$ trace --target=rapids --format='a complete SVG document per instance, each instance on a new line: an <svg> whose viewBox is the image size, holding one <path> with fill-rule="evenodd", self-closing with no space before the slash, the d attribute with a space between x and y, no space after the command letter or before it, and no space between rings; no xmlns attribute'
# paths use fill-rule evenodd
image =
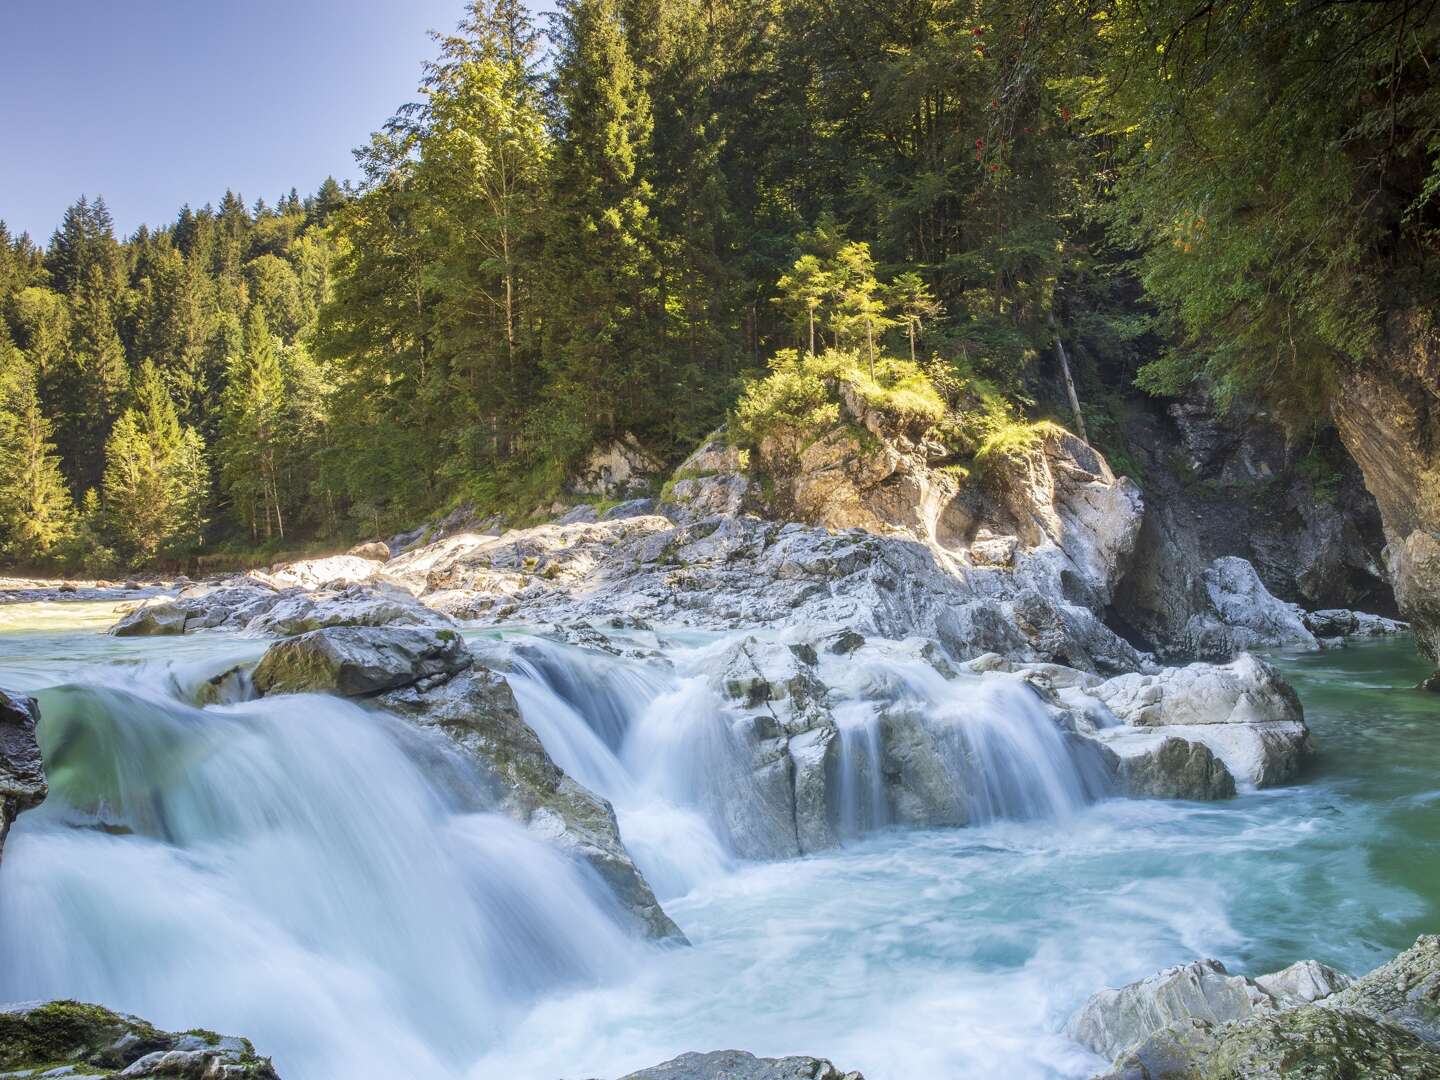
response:
<svg viewBox="0 0 1440 1080"><path fill-rule="evenodd" d="M662 637L659 659L623 659L514 632L471 635L472 649L506 661L521 709L559 765L614 803L625 842L693 948L660 948L628 938L594 874L499 815L484 779L440 738L353 703L311 695L196 708L191 702L204 680L262 652L265 643L218 634L147 640L104 637L112 606L75 603L0 607L0 685L39 695L51 799L16 822L0 873L0 1002L69 995L137 1013L167 1029L201 1027L247 1034L289 1080L400 1077L479 1080L611 1076L697 1048L824 1055L875 1080L930 1076L1086 1077L1101 1063L1059 1034L1068 1013L1091 992L1200 955L1215 955L1237 970L1266 971L1306 956L1362 971L1436 925L1440 703L1407 689L1424 672L1403 641L1279 659L1300 690L1321 753L1305 784L1213 805L1101 799L1095 763L1065 740L1023 686L1004 676L947 681L902 649L871 660L824 657L824 679L839 699L843 850L771 863L747 860L749 768L734 706L715 694L710 676L730 639L693 633ZM965 829L905 832L889 828L876 765L877 704L918 714L941 739L973 825Z"/></svg>

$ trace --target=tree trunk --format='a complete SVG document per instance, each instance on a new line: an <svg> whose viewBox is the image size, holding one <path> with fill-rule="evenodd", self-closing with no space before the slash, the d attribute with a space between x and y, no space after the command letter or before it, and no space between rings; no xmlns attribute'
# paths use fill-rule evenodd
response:
<svg viewBox="0 0 1440 1080"><path fill-rule="evenodd" d="M1076 434L1088 444L1088 436L1085 428L1082 411L1053 309L1048 314L1049 325L1053 335L1055 349L1075 421Z"/></svg>

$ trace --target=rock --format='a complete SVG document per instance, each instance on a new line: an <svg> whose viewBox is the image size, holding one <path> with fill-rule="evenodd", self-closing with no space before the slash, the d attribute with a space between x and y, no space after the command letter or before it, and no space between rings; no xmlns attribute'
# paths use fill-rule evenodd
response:
<svg viewBox="0 0 1440 1080"><path fill-rule="evenodd" d="M1350 986L1354 980L1333 968L1313 960L1302 960L1272 974L1257 976L1254 981L1263 990L1279 1001L1288 1004L1307 1004L1329 997Z"/></svg>
<svg viewBox="0 0 1440 1080"><path fill-rule="evenodd" d="M1325 609L1303 613L1302 618L1307 628L1318 638L1324 639L1347 638L1369 638L1398 635L1409 631L1407 623L1377 615L1343 609Z"/></svg>
<svg viewBox="0 0 1440 1080"><path fill-rule="evenodd" d="M1210 609L1192 617L1184 631L1188 651L1197 657L1225 660L1247 649L1282 646L1317 647L1318 642L1306 626L1299 607L1279 600L1267 590L1251 563L1238 557L1222 557L1213 561L1203 574Z"/></svg>
<svg viewBox="0 0 1440 1080"><path fill-rule="evenodd" d="M158 597L147 601L124 616L109 632L118 636L153 634L176 634L203 629L239 629L259 615L267 611L285 595L270 585L247 578L235 578L208 584L187 586L176 597Z"/></svg>
<svg viewBox="0 0 1440 1080"><path fill-rule="evenodd" d="M1440 1052L1407 1032L1364 1015L1328 1008L1308 1007L1255 1018L1217 1031L1215 1048L1205 1059L1204 1076L1240 1080L1351 1080L1382 1077L1388 1080L1431 1080L1440 1075Z"/></svg>
<svg viewBox="0 0 1440 1080"><path fill-rule="evenodd" d="M599 520L599 516L594 506L587 504L581 504L570 509L554 519L554 524L563 525L582 523L590 523Z"/></svg>
<svg viewBox="0 0 1440 1080"><path fill-rule="evenodd" d="M1101 702L1123 725L1103 728L1093 733L1124 760L1158 752L1167 737L1206 745L1237 782L1258 787L1275 786L1294 778L1311 749L1300 703L1293 689L1267 663L1247 654L1227 665L1195 664L1154 674L1125 674L1083 689L1084 694Z"/></svg>
<svg viewBox="0 0 1440 1080"><path fill-rule="evenodd" d="M608 497L639 494L649 488L662 469L661 463L640 445L635 437L628 434L608 445L594 450L578 471L569 487L575 494Z"/></svg>
<svg viewBox="0 0 1440 1080"><path fill-rule="evenodd" d="M292 587L315 589L329 586L338 587L371 579L380 571L382 560L358 557L352 554L317 559L303 560L271 568L268 572L253 571L249 577L280 589Z"/></svg>
<svg viewBox="0 0 1440 1080"><path fill-rule="evenodd" d="M418 725L442 731L492 778L500 808L542 836L590 865L597 871L646 937L683 943L685 937L665 913L621 841L618 824L610 805L563 773L549 757L535 732L523 719L508 684L497 674L476 666L434 687L427 683L390 691L376 698L373 704Z"/></svg>
<svg viewBox="0 0 1440 1080"><path fill-rule="evenodd" d="M356 545L346 552L346 556L360 560L382 562L388 561L391 556L390 547L385 542L377 540Z"/></svg>
<svg viewBox="0 0 1440 1080"><path fill-rule="evenodd" d="M253 673L253 682L260 694L326 692L349 696L366 696L409 685L431 677L453 675L470 666L471 658L457 632L416 628L339 626L315 630L270 646Z"/></svg>
<svg viewBox="0 0 1440 1080"><path fill-rule="evenodd" d="M330 626L405 626L443 629L453 627L455 623L450 618L423 605L404 589L381 583L350 586L338 591L323 590L318 592L293 594L280 599L246 623L245 630L252 634L294 635Z"/></svg>
<svg viewBox="0 0 1440 1080"><path fill-rule="evenodd" d="M1114 1059L1177 1021L1199 1020L1209 1024L1221 1024L1277 1007L1275 1000L1243 976L1231 976L1219 961L1209 959L1169 968L1122 988L1103 990L1092 996L1069 1022L1067 1035L1106 1059Z"/></svg>
<svg viewBox="0 0 1440 1080"><path fill-rule="evenodd" d="M142 1019L74 1001L41 1002L0 1007L0 1066L6 1076L67 1076L79 1080L91 1076L192 1078L198 1080L279 1080L269 1059L260 1057L248 1040L199 1031L177 1034L160 1031ZM68 1071L50 1071L60 1062L66 1063Z"/></svg>
<svg viewBox="0 0 1440 1080"><path fill-rule="evenodd" d="M1412 947L1377 969L1353 981L1350 985L1326 1000L1327 1005L1363 1013L1401 1027L1427 1042L1440 1044L1440 935L1421 935Z"/></svg>
<svg viewBox="0 0 1440 1080"><path fill-rule="evenodd" d="M183 634L189 614L188 609L169 598L156 598L133 609L108 631L114 636L151 636Z"/></svg>
<svg viewBox="0 0 1440 1080"><path fill-rule="evenodd" d="M679 523L684 524L719 516L735 516L742 511L750 490L750 482L743 465L741 451L729 443L724 428L712 434L675 471L662 494L656 510Z"/></svg>
<svg viewBox="0 0 1440 1080"><path fill-rule="evenodd" d="M1121 752L1126 744L1113 744L1110 748L1119 754L1119 789L1129 796L1208 801L1228 799L1236 794L1235 781L1229 771L1204 744L1170 736L1162 739L1157 747L1137 747L1130 753Z"/></svg>
<svg viewBox="0 0 1440 1080"><path fill-rule="evenodd" d="M634 517L641 517L656 514L657 501L652 498L636 498L623 501L611 507L599 516L599 520L606 521L611 521Z"/></svg>
<svg viewBox="0 0 1440 1080"><path fill-rule="evenodd" d="M1440 450L1440 332L1432 316L1422 309L1390 314L1380 343L1362 363L1345 366L1331 407L1341 439L1358 464L1382 516L1386 542L1386 561L1401 616L1412 623L1419 646L1433 660L1440 661L1440 530Z"/></svg>
<svg viewBox="0 0 1440 1080"><path fill-rule="evenodd" d="M12 694L0 688L0 857L3 857L4 844L10 827L19 814L41 804L48 793L48 784L36 735L39 716L37 704L33 698Z"/></svg>
<svg viewBox="0 0 1440 1080"><path fill-rule="evenodd" d="M749 1053L731 1050L708 1053L688 1053L663 1064L628 1074L620 1080L865 1080L859 1072L842 1072L827 1060L807 1057L758 1058Z"/></svg>

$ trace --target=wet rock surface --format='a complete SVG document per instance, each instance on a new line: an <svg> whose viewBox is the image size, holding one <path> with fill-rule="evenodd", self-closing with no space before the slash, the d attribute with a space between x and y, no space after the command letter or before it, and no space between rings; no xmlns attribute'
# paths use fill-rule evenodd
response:
<svg viewBox="0 0 1440 1080"><path fill-rule="evenodd" d="M62 1077L83 1080L87 1077L190 1078L197 1080L280 1080L269 1060L259 1055L248 1040L198 1030L179 1034L161 1031L144 1020L97 1006L71 1001L20 1004L0 1008L0 1069L7 1078Z"/></svg>
<svg viewBox="0 0 1440 1080"><path fill-rule="evenodd" d="M742 1051L719 1051L708 1053L688 1053L665 1063L628 1074L619 1080L865 1080L859 1072L843 1072L827 1060L808 1057L760 1058Z"/></svg>
<svg viewBox="0 0 1440 1080"><path fill-rule="evenodd" d="M418 683L422 680L453 675L470 666L472 660L458 634L452 631L409 628L340 626L313 631L272 645L253 672L253 682L260 694L330 692L349 697L363 697Z"/></svg>
<svg viewBox="0 0 1440 1080"><path fill-rule="evenodd" d="M48 792L48 784L36 735L39 713L35 699L0 689L0 857L3 857L5 841L10 827L17 816L43 802Z"/></svg>

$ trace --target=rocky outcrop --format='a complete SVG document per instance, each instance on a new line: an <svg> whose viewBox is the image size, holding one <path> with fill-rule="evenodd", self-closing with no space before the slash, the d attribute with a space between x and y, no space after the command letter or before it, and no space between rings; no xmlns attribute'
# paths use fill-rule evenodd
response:
<svg viewBox="0 0 1440 1080"><path fill-rule="evenodd" d="M688 1053L663 1064L628 1074L619 1080L865 1080L859 1072L842 1072L829 1061L810 1057L758 1058L751 1054L739 1051L718 1051L710 1053Z"/></svg>
<svg viewBox="0 0 1440 1080"><path fill-rule="evenodd" d="M344 554L349 557L372 562L385 562L392 556L388 543L377 540L355 545Z"/></svg>
<svg viewBox="0 0 1440 1080"><path fill-rule="evenodd" d="M1276 786L1294 778L1311 749L1301 704L1293 689L1267 663L1247 654L1227 665L1199 663L1149 674L1127 674L1067 691L1064 700L1085 709L1084 697L1097 701L1120 723L1095 725L1093 734L1121 758L1125 771L1151 777L1162 760L1182 769L1173 775L1179 784L1185 776L1214 775L1213 764L1164 744L1173 739L1205 746L1239 784L1254 787ZM1217 792L1225 785L1220 781L1210 789Z"/></svg>
<svg viewBox="0 0 1440 1080"><path fill-rule="evenodd" d="M257 635L291 635L331 626L401 626L445 628L455 625L449 617L421 603L408 590L379 579L360 584L313 590L291 587L281 590L255 578L243 577L187 587L174 597L156 597L127 612L110 632L118 636L177 634L210 629L232 630Z"/></svg>
<svg viewBox="0 0 1440 1080"><path fill-rule="evenodd" d="M33 698L12 694L0 688L0 857L3 857L5 841L12 823L19 814L41 804L48 793L48 784L36 735L39 716L37 704Z"/></svg>
<svg viewBox="0 0 1440 1080"><path fill-rule="evenodd" d="M617 821L610 804L573 780L554 764L533 730L522 717L509 686L499 675L477 666L436 685L432 679L379 695L374 704L419 726L443 731L492 780L499 807L530 829L592 867L612 890L624 911L634 919L638 930L651 939L684 942L684 935L667 916L622 843Z"/></svg>
<svg viewBox="0 0 1440 1080"><path fill-rule="evenodd" d="M656 458L643 448L633 435L627 435L605 446L596 448L577 471L569 486L575 494L609 498L637 495L649 490L662 472L663 466Z"/></svg>
<svg viewBox="0 0 1440 1080"><path fill-rule="evenodd" d="M249 1040L200 1031L178 1034L161 1031L142 1019L70 1000L0 1007L0 1067L6 1077L65 1077L74 1080L107 1077L142 1078L192 1078L202 1080L280 1080L268 1058L260 1057Z"/></svg>
<svg viewBox="0 0 1440 1080"><path fill-rule="evenodd" d="M1387 543L1385 555L1399 610L1413 625L1420 647L1431 659L1440 662L1440 329L1429 314L1392 315L1375 355L1344 370L1331 407L1341 438L1364 474L1366 486L1378 504Z"/></svg>
<svg viewBox="0 0 1440 1080"><path fill-rule="evenodd" d="M719 516L734 516L741 513L751 495L751 484L745 468L741 449L729 443L725 430L721 429L706 440L676 469L662 493L657 511L681 525Z"/></svg>
<svg viewBox="0 0 1440 1080"><path fill-rule="evenodd" d="M1315 961L1303 961L1274 974L1253 978L1230 975L1218 961L1208 960L1168 969L1124 988L1096 993L1074 1017L1066 1031L1075 1039L1116 1064L1103 1080L1209 1080L1213 1078L1340 1080L1371 1075L1413 1080L1440 1075L1440 938L1426 936L1397 958L1355 981Z"/></svg>
<svg viewBox="0 0 1440 1080"><path fill-rule="evenodd" d="M1129 796L1203 801L1217 801L1234 797L1236 793L1235 779L1227 768L1205 744L1167 735L1156 745L1136 746L1132 752L1118 755L1119 787Z"/></svg>
<svg viewBox="0 0 1440 1080"><path fill-rule="evenodd" d="M271 585L278 589L297 588L312 590L328 587L335 588L370 580L380 572L384 560L358 556L353 553L295 562L274 567L267 571L253 571L248 575L251 579Z"/></svg>
<svg viewBox="0 0 1440 1080"><path fill-rule="evenodd" d="M467 668L473 660L455 631L411 628L338 626L312 631L270 646L252 675L254 686L262 694L329 692L352 697L368 696L434 678L451 676Z"/></svg>
<svg viewBox="0 0 1440 1080"><path fill-rule="evenodd" d="M1137 638L1164 657L1229 659L1224 639L1212 630L1199 641L1211 650L1202 656L1191 635L1216 615L1205 577L1217 558L1234 557L1250 563L1269 594L1309 608L1355 608L1392 614L1394 599L1387 579L1379 512L1359 471L1334 436L1322 434L1294 443L1272 417L1243 404L1222 411L1198 391L1160 411L1147 405L1124 408L1117 413L1126 445L1145 481L1145 519L1128 572L1117 593L1113 612Z"/></svg>
<svg viewBox="0 0 1440 1080"><path fill-rule="evenodd" d="M269 584L246 578L233 578L214 583L187 586L174 597L157 597L146 601L123 616L109 632L117 636L172 635L202 629L243 629L254 619L262 615L287 595Z"/></svg>

